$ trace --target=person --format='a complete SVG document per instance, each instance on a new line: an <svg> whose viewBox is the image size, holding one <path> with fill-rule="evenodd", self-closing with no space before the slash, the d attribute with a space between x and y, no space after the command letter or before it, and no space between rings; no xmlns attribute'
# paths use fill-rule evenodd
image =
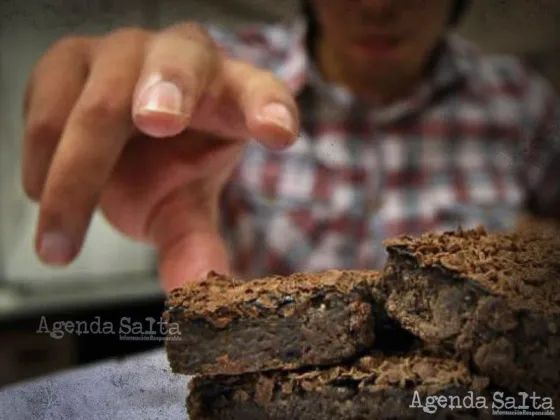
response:
<svg viewBox="0 0 560 420"><path fill-rule="evenodd" d="M254 25L235 31L224 31L214 26L186 22L155 32L133 28L119 29L100 37L68 37L57 42L38 60L26 91L22 181L27 195L40 203L36 249L44 263L60 266L68 265L80 252L93 211L98 207L114 227L131 238L153 244L161 254L160 275L166 291L213 271L249 277L338 268L380 268L384 261L383 239L391 236L454 229L482 224L491 230L508 229L526 208L543 217L555 217L559 214L558 100L549 83L516 58L484 56L476 47L452 32L468 4L466 0L362 0L306 0L297 21Z"/></svg>

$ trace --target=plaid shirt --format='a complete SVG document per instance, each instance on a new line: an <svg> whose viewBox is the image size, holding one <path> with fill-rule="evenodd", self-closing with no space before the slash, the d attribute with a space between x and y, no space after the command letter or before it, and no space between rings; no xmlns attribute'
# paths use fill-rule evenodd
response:
<svg viewBox="0 0 560 420"><path fill-rule="evenodd" d="M273 71L292 88L301 110L302 128L300 139L285 151L272 151L252 141L224 194L222 203L224 236L228 239L235 274L246 278L266 275L337 268L381 268L386 256L382 241L389 236L455 229L459 225L469 228L482 223L490 230L510 229L528 198L546 210L560 203L560 144L558 134L558 102L552 89L545 81L512 57L483 57L474 46L454 36L445 39L444 50L430 75L418 86L411 96L385 108L374 107L361 103L343 88L325 83L310 61L305 48L305 24L298 20L294 26L281 24L251 27L236 33L226 33L209 25L210 32L226 53Z"/></svg>

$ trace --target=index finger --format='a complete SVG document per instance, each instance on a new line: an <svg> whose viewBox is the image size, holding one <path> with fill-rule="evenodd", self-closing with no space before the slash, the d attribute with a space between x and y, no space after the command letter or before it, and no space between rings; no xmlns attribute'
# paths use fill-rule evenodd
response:
<svg viewBox="0 0 560 420"><path fill-rule="evenodd" d="M75 258L82 246L83 240L100 195L128 139L133 132L130 111L133 90L142 62L144 33L137 31L123 31L110 36L100 43L98 53L93 62L88 79L80 96L70 115L51 164L41 197L39 221L36 242L37 253L44 262L54 265L65 265Z"/></svg>

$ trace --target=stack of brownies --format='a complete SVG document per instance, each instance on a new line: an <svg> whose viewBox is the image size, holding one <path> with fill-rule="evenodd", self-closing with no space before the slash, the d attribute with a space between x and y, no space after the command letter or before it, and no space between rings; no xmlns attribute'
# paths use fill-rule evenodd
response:
<svg viewBox="0 0 560 420"><path fill-rule="evenodd" d="M172 372L192 376L186 402L190 420L213 419L318 419L345 419L492 418L496 394L500 396L500 410L528 409L560 412L560 390L560 239L541 230L527 229L506 233L488 233L482 229L399 237L386 242L388 258L384 271L330 271L242 281L212 273L202 282L188 284L170 294L164 315L166 322L178 325L165 344ZM538 399L520 399L525 393Z"/></svg>

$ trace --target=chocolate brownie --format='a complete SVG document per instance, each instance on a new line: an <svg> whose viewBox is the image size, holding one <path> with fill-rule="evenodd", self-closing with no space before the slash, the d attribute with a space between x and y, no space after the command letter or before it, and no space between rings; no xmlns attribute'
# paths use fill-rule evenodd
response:
<svg viewBox="0 0 560 420"><path fill-rule="evenodd" d="M490 377L493 382L514 392L523 391L560 400L560 241L551 235L540 235L537 230L501 233L489 233L480 228L472 230L449 232L440 235L432 233L416 237L404 236L386 241L389 255L381 287L387 297L386 306L389 316L394 317L402 326L421 338L427 344L449 349L466 361L472 362L477 371Z"/></svg>
<svg viewBox="0 0 560 420"><path fill-rule="evenodd" d="M539 235L542 237L550 236L555 237L560 235L560 222L555 219L536 217L528 214L524 214L518 219L514 228L518 232L527 235Z"/></svg>
<svg viewBox="0 0 560 420"><path fill-rule="evenodd" d="M489 379L472 375L463 363L450 359L419 354L386 356L380 353L374 353L358 359L354 363L299 372L278 371L263 373L254 373L237 376L195 377L189 384L189 392L186 402L190 420L285 420L299 419L312 420L335 419L339 420L388 419L473 419L490 418L492 403L488 387ZM445 409L432 400L436 396L440 402L448 397Z"/></svg>
<svg viewBox="0 0 560 420"><path fill-rule="evenodd" d="M171 369L174 373L210 375L227 375L275 369L295 369L311 365L333 364L358 355L368 349L374 342L375 305L372 298L371 287L378 279L379 272L369 271L340 271L332 270L319 273L297 274L285 277L275 276L247 281L242 281L213 273L201 282L189 284L170 293L164 316L169 332L165 345Z"/></svg>

